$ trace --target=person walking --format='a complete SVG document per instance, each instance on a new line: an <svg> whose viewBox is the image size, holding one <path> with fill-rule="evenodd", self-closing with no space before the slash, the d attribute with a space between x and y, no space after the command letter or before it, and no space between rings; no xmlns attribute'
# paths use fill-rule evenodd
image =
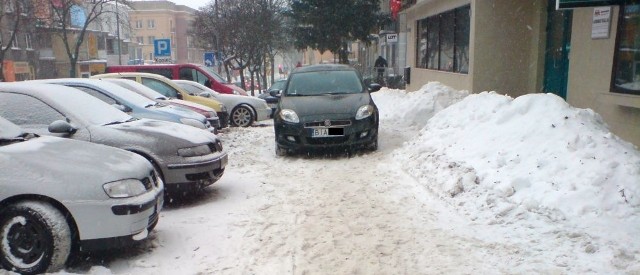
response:
<svg viewBox="0 0 640 275"><path fill-rule="evenodd" d="M378 75L377 76L377 82L382 85L384 82L384 75L385 69L388 65L386 59L385 59L381 56L379 56L376 60L374 64L374 66L377 70Z"/></svg>

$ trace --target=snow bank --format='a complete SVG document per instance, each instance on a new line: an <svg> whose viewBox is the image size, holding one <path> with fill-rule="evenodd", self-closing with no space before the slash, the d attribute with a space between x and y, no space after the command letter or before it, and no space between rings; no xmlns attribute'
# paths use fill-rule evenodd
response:
<svg viewBox="0 0 640 275"><path fill-rule="evenodd" d="M393 121L401 126L410 127L423 128L431 117L447 107L461 100L469 94L467 91L457 91L438 82L430 82L417 91L408 93L403 90L385 90L372 94L381 115L380 119L383 120Z"/></svg>
<svg viewBox="0 0 640 275"><path fill-rule="evenodd" d="M494 93L483 93L471 95L436 114L413 140L394 153L394 158L403 164L405 170L442 198L462 197L466 199L456 201L458 207L475 218L484 217L491 220L516 210L517 213L532 212L543 214L553 220L559 220L586 215L598 216L603 215L620 218L640 215L640 152L632 145L618 138L609 131L599 115L590 110L571 107L563 99L551 94L530 94L515 99ZM443 91L449 90L438 84L431 84L424 87L418 95L398 94L396 104L385 106L400 113L399 122L409 118L407 105L423 104L429 106L439 104ZM426 94L431 94L435 102L419 102L427 98ZM427 116L438 108L434 108L426 111ZM420 114L410 114L420 118Z"/></svg>

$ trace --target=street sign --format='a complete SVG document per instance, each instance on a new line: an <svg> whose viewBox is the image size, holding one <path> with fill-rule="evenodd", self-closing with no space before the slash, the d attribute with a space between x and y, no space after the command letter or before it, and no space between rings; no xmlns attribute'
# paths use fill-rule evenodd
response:
<svg viewBox="0 0 640 275"><path fill-rule="evenodd" d="M171 57L171 44L170 39L155 39L154 42L154 57Z"/></svg>
<svg viewBox="0 0 640 275"><path fill-rule="evenodd" d="M214 66L216 63L215 57L215 53L213 52L205 52L204 55L204 62L205 66L210 67Z"/></svg>
<svg viewBox="0 0 640 275"><path fill-rule="evenodd" d="M619 3L623 1L617 0L556 0L556 9L562 9L584 7L599 6L603 6L614 5L621 4Z"/></svg>
<svg viewBox="0 0 640 275"><path fill-rule="evenodd" d="M386 37L387 42L390 43L398 42L398 35L397 33L393 33L391 34L387 34Z"/></svg>

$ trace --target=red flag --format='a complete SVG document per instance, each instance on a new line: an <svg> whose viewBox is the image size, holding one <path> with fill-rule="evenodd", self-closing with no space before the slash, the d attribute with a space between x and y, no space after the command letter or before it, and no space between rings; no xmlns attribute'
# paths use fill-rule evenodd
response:
<svg viewBox="0 0 640 275"><path fill-rule="evenodd" d="M397 20L397 17L402 5L401 0L390 0L390 7L392 18L394 21Z"/></svg>

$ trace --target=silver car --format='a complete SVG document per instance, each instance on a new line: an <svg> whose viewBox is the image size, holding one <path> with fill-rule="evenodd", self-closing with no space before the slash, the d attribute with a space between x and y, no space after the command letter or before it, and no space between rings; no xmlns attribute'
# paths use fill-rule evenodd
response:
<svg viewBox="0 0 640 275"><path fill-rule="evenodd" d="M148 159L163 179L167 192L177 194L173 191L195 190L214 183L223 175L228 159L217 136L206 131L185 125L169 122L135 118L99 100L76 89L58 85L39 84L28 82L10 84L6 83L0 84L0 116L32 132L41 135L50 135L88 141L116 147L137 153Z"/></svg>
<svg viewBox="0 0 640 275"><path fill-rule="evenodd" d="M28 81L28 83L45 83L62 85L75 88L80 90L118 108L122 111L128 113L137 118L144 118L175 122L214 132L215 128L207 121L205 117L197 113L187 110L161 104L130 91L118 85L104 81L93 79L68 78L66 79L52 79Z"/></svg>
<svg viewBox="0 0 640 275"><path fill-rule="evenodd" d="M70 253L81 248L83 251L133 243L146 238L148 231L156 225L163 200L163 183L154 173L152 165L145 159L136 154L115 148L86 142L25 133L20 127L0 117L0 267L8 270L29 274L55 271L63 267Z"/></svg>
<svg viewBox="0 0 640 275"><path fill-rule="evenodd" d="M217 129L221 129L221 123L214 109L208 107L203 105L175 98L168 98L165 96L148 87L133 80L117 78L105 78L100 80L106 81L120 86L136 93L142 96L160 103L174 106L177 108L185 108L196 112L206 117L210 124Z"/></svg>

